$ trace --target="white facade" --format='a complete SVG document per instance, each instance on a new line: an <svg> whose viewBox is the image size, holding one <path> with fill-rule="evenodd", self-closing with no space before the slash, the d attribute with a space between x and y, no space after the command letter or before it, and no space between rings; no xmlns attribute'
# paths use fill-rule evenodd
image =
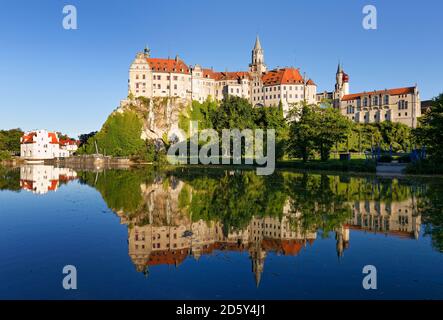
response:
<svg viewBox="0 0 443 320"><path fill-rule="evenodd" d="M170 59L151 58L149 49L139 52L130 66L128 84L128 94L133 96L150 98L157 97L178 97L203 102L210 96L220 101L227 95L237 96L247 99L253 106L277 106L282 103L286 112L292 104L303 102L316 103L316 84L311 80L307 80L301 76L299 70L294 68L279 68L268 71L264 61L264 51L257 36L252 53L248 71L218 72L211 69L206 69L197 64L193 67L185 64L180 58Z"/></svg>
<svg viewBox="0 0 443 320"><path fill-rule="evenodd" d="M31 160L46 160L58 158L63 158L71 156L77 149L77 144L72 142L72 140L68 140L62 143L60 143L57 133L44 130L37 130L35 131L26 132L21 139L20 155L22 159Z"/></svg>

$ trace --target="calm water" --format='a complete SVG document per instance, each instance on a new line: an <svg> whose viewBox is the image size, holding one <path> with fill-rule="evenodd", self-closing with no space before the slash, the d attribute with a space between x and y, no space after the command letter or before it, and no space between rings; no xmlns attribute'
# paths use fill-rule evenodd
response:
<svg viewBox="0 0 443 320"><path fill-rule="evenodd" d="M269 177L257 177L254 171L230 171L214 169L180 169L161 171L151 169L77 171L34 164L12 170L0 169L0 298L102 299L106 298L173 299L333 299L443 298L443 179L395 179L366 176L311 174L280 171ZM374 265L377 269L377 290L365 290L362 285L364 265ZM63 290L64 265L74 265L77 270L78 290Z"/></svg>

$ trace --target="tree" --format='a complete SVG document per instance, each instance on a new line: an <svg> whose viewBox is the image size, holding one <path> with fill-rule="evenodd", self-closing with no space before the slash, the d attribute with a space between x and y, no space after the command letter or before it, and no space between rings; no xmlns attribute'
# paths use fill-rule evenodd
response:
<svg viewBox="0 0 443 320"><path fill-rule="evenodd" d="M23 131L20 129L11 129L9 130L0 130L0 150L15 152L20 152L20 139L23 135Z"/></svg>
<svg viewBox="0 0 443 320"><path fill-rule="evenodd" d="M434 98L430 109L423 117L419 119L419 126L413 131L413 135L416 141L427 148L430 158L430 160L436 163L443 161L443 93Z"/></svg>
<svg viewBox="0 0 443 320"><path fill-rule="evenodd" d="M293 119L290 126L289 143L289 152L292 156L299 157L306 161L312 156L315 150L319 154L322 161L328 161L332 147L338 143L344 141L349 134L352 124L346 117L340 114L338 110L331 107L324 108L317 105L312 105L302 104L301 108L294 107L290 113L290 118Z"/></svg>
<svg viewBox="0 0 443 320"><path fill-rule="evenodd" d="M88 140L97 134L97 131L95 131L85 134L81 134L79 135L80 147L86 144Z"/></svg>
<svg viewBox="0 0 443 320"><path fill-rule="evenodd" d="M289 118L296 119L291 122L289 130L288 153L291 156L297 158L302 158L305 163L314 153L315 147L313 138L316 132L317 115L310 106L304 104L301 109L296 107L291 110Z"/></svg>
<svg viewBox="0 0 443 320"><path fill-rule="evenodd" d="M227 95L222 101L219 107L211 112L211 118L214 129L220 132L224 129L233 129L235 128L240 130L247 129L255 129L254 114L254 110L252 105L246 99L234 96Z"/></svg>
<svg viewBox="0 0 443 320"><path fill-rule="evenodd" d="M315 112L320 112L319 119L320 121L317 123L318 129L314 139L318 152L319 150L320 156L322 161L327 161L330 156L330 152L333 146L338 143L343 141L348 135L351 127L351 123L348 118L340 114L339 110L330 107L326 108L322 108L315 106Z"/></svg>
<svg viewBox="0 0 443 320"><path fill-rule="evenodd" d="M96 152L95 147L96 142L100 153L115 156L143 156L146 152L146 144L141 138L142 122L134 111L126 111L122 113L115 113L110 115L99 132L88 140L87 144L82 149L87 153L92 154Z"/></svg>
<svg viewBox="0 0 443 320"><path fill-rule="evenodd" d="M271 129L275 129L276 139L276 158L279 159L283 158L286 149L287 139L288 141L289 128L288 124L284 117L281 102L278 107L259 107L254 109L255 116L254 121L256 126L264 130Z"/></svg>

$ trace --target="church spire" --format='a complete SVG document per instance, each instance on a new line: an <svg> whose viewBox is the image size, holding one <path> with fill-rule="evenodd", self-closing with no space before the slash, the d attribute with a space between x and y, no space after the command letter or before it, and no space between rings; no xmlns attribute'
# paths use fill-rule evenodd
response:
<svg viewBox="0 0 443 320"><path fill-rule="evenodd" d="M260 40L258 35L257 34L254 48L254 50L261 49L262 49L261 46Z"/></svg>
<svg viewBox="0 0 443 320"><path fill-rule="evenodd" d="M337 69L337 73L342 73L343 72L342 65L340 62L341 61L339 61Z"/></svg>

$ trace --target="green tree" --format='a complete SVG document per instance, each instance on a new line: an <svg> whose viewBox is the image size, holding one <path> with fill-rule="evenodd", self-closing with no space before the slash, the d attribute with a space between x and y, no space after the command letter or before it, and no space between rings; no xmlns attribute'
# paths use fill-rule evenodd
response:
<svg viewBox="0 0 443 320"><path fill-rule="evenodd" d="M0 130L0 150L2 150L14 152L20 152L20 139L23 135L23 131L20 129L12 129L8 130Z"/></svg>
<svg viewBox="0 0 443 320"><path fill-rule="evenodd" d="M293 108L290 114L292 121L290 126L289 143L289 153L296 157L301 157L305 162L312 155L314 151L318 152L322 161L328 161L333 146L345 140L351 129L352 123L336 109L329 107L324 108L317 105L310 105L302 104L300 109L297 105Z"/></svg>
<svg viewBox="0 0 443 320"><path fill-rule="evenodd" d="M431 160L435 163L443 162L443 93L434 99L430 109L423 117L419 119L419 126L413 131L413 135L416 141L423 146L426 146Z"/></svg>
<svg viewBox="0 0 443 320"><path fill-rule="evenodd" d="M142 122L134 111L126 111L122 113L114 113L110 115L99 132L88 140L87 144L83 147L83 151L87 153L92 154L96 152L95 147L95 143L97 143L99 152L107 155L118 156L144 156L147 151L146 143L141 138Z"/></svg>

